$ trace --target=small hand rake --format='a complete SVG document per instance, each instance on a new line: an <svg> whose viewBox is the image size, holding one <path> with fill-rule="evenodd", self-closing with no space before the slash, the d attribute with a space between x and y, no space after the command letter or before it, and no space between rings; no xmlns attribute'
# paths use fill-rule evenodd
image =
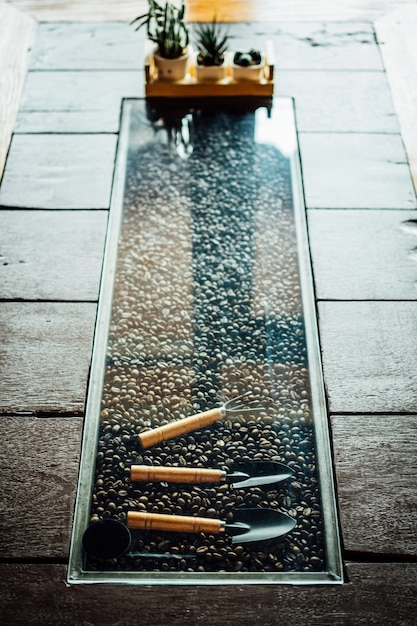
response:
<svg viewBox="0 0 417 626"><path fill-rule="evenodd" d="M264 408L258 401L254 400L242 403L241 400L250 396L252 392L251 391L231 399L218 408L212 409L181 419L142 433L138 435L142 448L146 449L168 439L171 439L186 433L203 428L217 421L222 419L230 414L234 414L246 412L254 412L264 410Z"/></svg>

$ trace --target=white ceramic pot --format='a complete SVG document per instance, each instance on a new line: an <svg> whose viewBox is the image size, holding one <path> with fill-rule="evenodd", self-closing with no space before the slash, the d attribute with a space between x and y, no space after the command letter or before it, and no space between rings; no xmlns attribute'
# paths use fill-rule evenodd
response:
<svg viewBox="0 0 417 626"><path fill-rule="evenodd" d="M247 81L254 82L258 82L264 77L264 73L265 61L263 56L261 63L257 65L253 65L245 67L236 64L232 62L231 66L233 79L240 82Z"/></svg>
<svg viewBox="0 0 417 626"><path fill-rule="evenodd" d="M195 69L196 77L198 82L218 82L226 78L227 71L227 67L226 58L223 63L223 64L219 66L215 65L212 66L198 65L197 60L197 54L195 60Z"/></svg>
<svg viewBox="0 0 417 626"><path fill-rule="evenodd" d="M161 56L156 52L154 54L154 60L158 73L158 79L165 81L180 81L184 79L188 71L189 53L187 52L180 57L175 59L168 59Z"/></svg>

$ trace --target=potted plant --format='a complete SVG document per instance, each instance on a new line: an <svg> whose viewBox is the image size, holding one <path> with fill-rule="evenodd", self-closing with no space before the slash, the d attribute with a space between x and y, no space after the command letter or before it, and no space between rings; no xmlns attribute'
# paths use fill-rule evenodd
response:
<svg viewBox="0 0 417 626"><path fill-rule="evenodd" d="M208 24L200 24L195 27L196 42L197 48L195 68L196 70L196 76L199 81L218 81L225 78L227 69L226 57L229 41L229 35L223 31L222 27L216 20L214 16L212 22Z"/></svg>
<svg viewBox="0 0 417 626"><path fill-rule="evenodd" d="M148 12L135 18L130 25L136 25L135 30L146 27L148 39L157 45L154 52L154 60L158 73L158 78L163 80L176 81L183 80L187 72L189 56L188 46L189 42L189 28L184 19L185 11L184 1L177 5L169 1L163 4L155 0L148 0Z"/></svg>
<svg viewBox="0 0 417 626"><path fill-rule="evenodd" d="M238 51L234 53L232 67L233 78L238 81L258 81L263 77L264 63L264 58L262 54L259 50L252 49L247 52Z"/></svg>

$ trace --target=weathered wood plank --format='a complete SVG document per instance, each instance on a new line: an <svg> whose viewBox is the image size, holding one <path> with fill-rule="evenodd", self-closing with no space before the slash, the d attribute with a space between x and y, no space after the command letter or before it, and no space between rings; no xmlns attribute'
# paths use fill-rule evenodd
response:
<svg viewBox="0 0 417 626"><path fill-rule="evenodd" d="M409 209L416 208L416 198L402 141L400 135L368 134L300 133L300 144L307 208L342 208Z"/></svg>
<svg viewBox="0 0 417 626"><path fill-rule="evenodd" d="M20 11L4 3L0 3L0 181L2 175L18 109L28 62L28 52L32 43L35 23L32 18Z"/></svg>
<svg viewBox="0 0 417 626"><path fill-rule="evenodd" d="M310 70L382 70L383 68L371 25L364 23L350 23L336 22L318 23L313 21L309 22L296 21L294 22L281 23L277 26L273 22L269 22L269 26L264 24L254 27L249 24L246 25L246 42L254 30L263 36L272 32L275 51L275 65L277 69ZM277 72L275 83L279 84L280 76Z"/></svg>
<svg viewBox="0 0 417 626"><path fill-rule="evenodd" d="M235 585L200 587L135 587L130 585L88 585L65 587L65 567L60 565L0 565L2 584L0 599L4 623L12 626L26 623L35 626L90 624L109 625L135 623L139 620L148 626L204 624L208 626L217 626L221 623L243 626L272 626L278 623L295 626L300 624L354 626L378 626L383 625L414 626L417 607L417 567L416 563L390 564L350 564L346 567L350 582L342 586L281 586L259 585L242 587Z"/></svg>
<svg viewBox="0 0 417 626"><path fill-rule="evenodd" d="M0 512L0 552L3 559L12 558L58 558L65 559L68 553L78 474L79 453L81 446L82 419L74 417L66 418L45 418L1 417L0 422L0 429L3 451L0 463L1 485Z"/></svg>
<svg viewBox="0 0 417 626"><path fill-rule="evenodd" d="M417 378L417 302L374 302L318 302L319 322L323 359L324 377L331 413L362 413L417 412L417 388L415 382Z"/></svg>
<svg viewBox="0 0 417 626"><path fill-rule="evenodd" d="M303 22L298 20L294 22L275 22L270 20L261 23L245 22L232 24L228 27L231 39L231 49L246 49L248 45L258 47L265 47L265 40L271 40L274 48L275 66L278 71L283 70L383 70L382 64L371 24L355 22L351 23L335 22L321 23L313 21ZM279 86L282 76L278 72L275 78L276 86Z"/></svg>
<svg viewBox="0 0 417 626"><path fill-rule="evenodd" d="M406 6L377 20L375 26L379 44L391 87L396 108L398 113L405 145L409 160L415 188L417 192L417 61L415 37L417 29L417 5Z"/></svg>
<svg viewBox="0 0 417 626"><path fill-rule="evenodd" d="M417 433L417 416L382 416L370 415L368 416L333 416L331 421L341 525L345 549L349 551L395 555L417 555L417 484L416 480L417 464L415 445Z"/></svg>
<svg viewBox="0 0 417 626"><path fill-rule="evenodd" d="M85 396L92 345L96 308L94 303L9 303L5 302L0 304L0 327L1 331L0 350L1 375L0 380L0 413L7 414L19 413L54 414L83 413Z"/></svg>
<svg viewBox="0 0 417 626"><path fill-rule="evenodd" d="M137 32L126 23L118 24L95 23L100 20L91 17L92 24L66 23L43 23L38 26L36 43L31 59L30 69L43 70L104 70L137 71L143 69L144 61L145 32L141 31ZM97 13L101 14L103 4Z"/></svg>
<svg viewBox="0 0 417 626"><path fill-rule="evenodd" d="M416 467L414 449L417 426L417 417L368 416L357 417L332 416L332 427L341 522L345 549L349 551L385 554L416 554L417 516L417 493L414 488ZM0 419L0 431L4 447L1 468L2 498L0 505L0 521L1 553L3 558L48 558L67 555L75 495L82 423L80 419L74 418L41 419L37 418L4 418ZM31 488L27 488L29 475Z"/></svg>
<svg viewBox="0 0 417 626"><path fill-rule="evenodd" d="M385 211L325 210L308 210L309 235L317 298L327 300L415 300L417 296L417 211Z"/></svg>
<svg viewBox="0 0 417 626"><path fill-rule="evenodd" d="M294 97L297 116L297 127L299 131L332 132L373 132L398 133L399 129L388 84L384 72L352 71L287 71L281 70L278 74L275 90L275 95Z"/></svg>
<svg viewBox="0 0 417 626"><path fill-rule="evenodd" d="M407 4L411 0L381 0L377 2L370 1L358 3L351 0L339 0L336 4L331 0L321 0L312 4L305 0L299 0L289 3L282 0L226 0L207 3L200 0L187 0L187 17L192 21L211 21L213 14L219 15L223 21L292 20L371 20L383 15L402 4ZM136 15L145 12L147 7L146 0L111 0L104 4L98 0L74 0L70 2L63 0L49 0L41 2L37 0L9 0L12 4L22 7L42 21L57 21L61 20L78 21L86 20L95 21L127 21Z"/></svg>
<svg viewBox="0 0 417 626"><path fill-rule="evenodd" d="M105 209L109 207L112 178L117 137L113 135L19 135L15 134L12 141L0 192L0 204L7 207L58 209Z"/></svg>
<svg viewBox="0 0 417 626"><path fill-rule="evenodd" d="M0 299L97 301L107 220L107 211L12 211L2 210L0 214Z"/></svg>
<svg viewBox="0 0 417 626"><path fill-rule="evenodd" d="M238 23L230 26L232 47L246 46L248 41L256 45L263 45L266 39L271 39L274 43L276 68L281 69L304 69L317 70L321 69L382 70L382 64L371 25L362 23L333 23L301 22L278 24L268 21L262 24ZM144 47L145 37L142 31L136 32L126 24L41 23L38 28L36 43L31 60L31 68L35 70L142 70L144 61Z"/></svg>
<svg viewBox="0 0 417 626"><path fill-rule="evenodd" d="M49 71L47 72L29 72L16 123L15 132L45 133L49 132L78 133L115 132L119 131L121 102L122 98L144 97L144 84L145 80L143 71L107 72L75 72L69 71L63 72Z"/></svg>

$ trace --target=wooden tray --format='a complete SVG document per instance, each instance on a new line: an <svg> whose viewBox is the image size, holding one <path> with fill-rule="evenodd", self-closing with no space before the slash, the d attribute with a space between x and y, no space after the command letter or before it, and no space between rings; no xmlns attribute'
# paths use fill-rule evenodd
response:
<svg viewBox="0 0 417 626"><path fill-rule="evenodd" d="M263 71L263 77L258 81L237 81L232 78L230 65L228 68L226 78L217 82L210 81L204 82L197 80L193 61L185 79L181 81L166 81L158 80L158 74L154 63L153 50L148 48L145 58L145 92L147 97L168 97L172 98L205 97L248 96L272 97L274 88L274 67L272 42L267 42L265 49L265 65Z"/></svg>

